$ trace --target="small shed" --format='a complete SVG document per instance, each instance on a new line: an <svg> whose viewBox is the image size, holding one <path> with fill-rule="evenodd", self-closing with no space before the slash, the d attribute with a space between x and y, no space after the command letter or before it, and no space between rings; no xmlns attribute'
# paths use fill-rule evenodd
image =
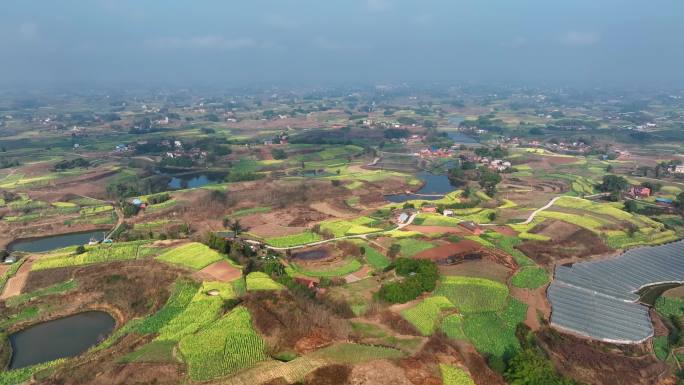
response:
<svg viewBox="0 0 684 385"><path fill-rule="evenodd" d="M460 226L468 230L474 234L474 235L478 235L478 236L484 233L484 229L477 224L471 221L464 221L459 223Z"/></svg>
<svg viewBox="0 0 684 385"><path fill-rule="evenodd" d="M401 224L406 223L409 218L409 215L406 213L401 213L398 217L398 222Z"/></svg>

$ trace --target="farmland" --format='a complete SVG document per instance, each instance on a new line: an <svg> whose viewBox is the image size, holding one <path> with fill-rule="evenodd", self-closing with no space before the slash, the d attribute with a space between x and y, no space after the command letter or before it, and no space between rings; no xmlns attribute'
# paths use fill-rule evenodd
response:
<svg viewBox="0 0 684 385"><path fill-rule="evenodd" d="M234 92L230 95L172 92L45 97L46 108L15 108L22 101L0 99L3 151L0 173L0 237L11 258L0 266L0 365L9 365L8 334L93 308L109 312L115 320L115 329L83 354L0 373L1 384L18 384L34 376L37 382L75 384L131 383L188 384L373 384L441 383L459 385L516 383L512 375L529 366L554 375L538 382L563 377L587 384L612 385L611 379L643 379L638 385L676 383L682 354L677 326L684 315L681 290L652 291L655 311L645 311L637 303L642 282L629 281L658 271L666 282L679 282L676 260L622 261L643 246L674 247L684 234L680 194L684 189L676 167L684 158L677 142L658 135L675 135L679 126L660 129L684 111L661 94L637 113L623 112L625 94L587 102L571 91L445 89L442 96L418 89L383 87L372 90ZM573 304L585 292L609 291L569 310L568 318L587 310L612 322L633 305L641 309L637 321L598 330L643 336L635 346L579 339L562 328L563 303ZM24 242L43 242L54 234L92 233L98 238L37 252L12 250ZM620 128L647 117L659 120L649 130ZM604 319L586 317L576 325L598 325ZM650 135L648 144L635 144L631 135ZM623 296L606 304L606 296ZM100 232L110 236L98 244Z"/></svg>
<svg viewBox="0 0 684 385"><path fill-rule="evenodd" d="M84 253L75 255L60 253L53 256L49 255L37 261L30 268L35 271L46 269L102 263L123 260L127 260L143 258L155 252L155 249L148 246L146 242L135 241L135 242L117 244L92 246L87 247Z"/></svg>
<svg viewBox="0 0 684 385"><path fill-rule="evenodd" d="M163 261L188 267L197 270L199 270L209 265L222 259L221 255L216 252L205 245L198 243L191 243L174 248L165 252L156 257L158 259Z"/></svg>

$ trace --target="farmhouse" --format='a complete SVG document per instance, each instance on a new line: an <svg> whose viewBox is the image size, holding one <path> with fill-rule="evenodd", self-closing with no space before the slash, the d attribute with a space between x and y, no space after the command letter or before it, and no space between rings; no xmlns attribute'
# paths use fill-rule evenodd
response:
<svg viewBox="0 0 684 385"><path fill-rule="evenodd" d="M437 212L437 208L434 206L422 206L421 209L422 212L427 213L435 213Z"/></svg>
<svg viewBox="0 0 684 385"><path fill-rule="evenodd" d="M406 213L402 213L398 216L397 221L400 224L404 224L409 219L409 215Z"/></svg>
<svg viewBox="0 0 684 385"><path fill-rule="evenodd" d="M651 191L650 188L642 186L631 186L628 191L628 196L629 196L636 199L641 198L647 198L651 195Z"/></svg>
<svg viewBox="0 0 684 385"><path fill-rule="evenodd" d="M459 223L459 226L463 227L471 232L475 235L480 235L484 233L484 229L477 224L471 221L464 221Z"/></svg>

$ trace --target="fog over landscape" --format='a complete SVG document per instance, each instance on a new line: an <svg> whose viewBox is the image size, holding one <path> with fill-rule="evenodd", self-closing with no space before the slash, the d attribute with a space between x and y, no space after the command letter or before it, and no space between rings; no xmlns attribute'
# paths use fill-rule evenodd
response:
<svg viewBox="0 0 684 385"><path fill-rule="evenodd" d="M326 0L0 0L0 385L684 385L684 0Z"/></svg>
<svg viewBox="0 0 684 385"><path fill-rule="evenodd" d="M245 2L204 1L191 5L178 1L156 1L110 0L54 2L5 0L0 15L0 84L22 87L79 84L228 85L260 83L301 83L314 84L448 81L475 81L582 85L674 86L682 84L681 65L684 58L684 3L676 0L651 1L587 0L549 2L538 0L506 1L453 1L357 0L336 2L307 0L286 2L264 0Z"/></svg>

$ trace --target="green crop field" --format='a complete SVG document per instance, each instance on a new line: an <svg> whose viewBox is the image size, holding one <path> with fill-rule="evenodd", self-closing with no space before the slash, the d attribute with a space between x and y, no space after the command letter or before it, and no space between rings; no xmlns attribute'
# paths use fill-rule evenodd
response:
<svg viewBox="0 0 684 385"><path fill-rule="evenodd" d="M353 258L348 258L343 264L334 266L327 267L320 269L310 269L304 268L294 263L291 263L292 268L298 273L312 277L341 277L352 273L362 268L362 264L357 260Z"/></svg>
<svg viewBox="0 0 684 385"><path fill-rule="evenodd" d="M463 321L464 323L463 315L459 314L453 314L445 317L442 321L441 328L444 333L450 338L457 340L468 340L463 331Z"/></svg>
<svg viewBox="0 0 684 385"><path fill-rule="evenodd" d="M655 305L655 309L662 315L667 318L674 317L680 318L684 313L684 298L664 296L661 296L656 299Z"/></svg>
<svg viewBox="0 0 684 385"><path fill-rule="evenodd" d="M311 243L316 242L323 239L317 234L309 231L306 231L298 234L276 237L268 238L264 241L268 244L274 247L288 247Z"/></svg>
<svg viewBox="0 0 684 385"><path fill-rule="evenodd" d="M163 307L154 314L148 317L135 327L136 331L142 334L149 334L158 333L160 329L167 324L187 307L193 299L197 292L200 286L196 282L180 281L174 285L172 293Z"/></svg>
<svg viewBox="0 0 684 385"><path fill-rule="evenodd" d="M194 333L213 322L220 314L222 309L223 301L219 296L209 296L204 293L199 296L193 296L193 298L187 306L167 323L159 329L157 340L163 341L168 340L178 341L185 336Z"/></svg>
<svg viewBox="0 0 684 385"><path fill-rule="evenodd" d="M410 238L404 238L395 242L401 246L400 255L406 257L410 257L422 251L435 247L435 244L430 242L418 239Z"/></svg>
<svg viewBox="0 0 684 385"><path fill-rule="evenodd" d="M506 308L499 312L472 313L464 315L463 332L480 353L505 358L509 358L520 348L518 340L515 334L515 327L517 323L522 322L525 318L527 306L513 299L512 298Z"/></svg>
<svg viewBox="0 0 684 385"><path fill-rule="evenodd" d="M511 280L511 284L516 287L523 288L535 289L544 285L549 282L549 275L543 268L528 266L530 267L524 267L515 274Z"/></svg>
<svg viewBox="0 0 684 385"><path fill-rule="evenodd" d="M167 341L153 341L132 352L127 354L120 359L120 361L125 363L134 362L157 363L178 362L178 359L174 356L173 351L176 345L176 341L169 340Z"/></svg>
<svg viewBox="0 0 684 385"><path fill-rule="evenodd" d="M368 245L364 245L360 246L365 250L364 256L369 264L376 270L381 270L387 267L391 263L390 259L377 250L372 247Z"/></svg>
<svg viewBox="0 0 684 385"><path fill-rule="evenodd" d="M535 262L520 251L515 246L519 245L523 241L517 237L505 236L499 233L493 232L488 232L485 236L489 241L493 247L497 247L509 254L513 257L518 265L522 267L527 266L536 266Z"/></svg>
<svg viewBox="0 0 684 385"><path fill-rule="evenodd" d="M0 291L2 291L3 290L5 285L10 278L16 274L16 273L22 265L26 260L27 259L20 259L20 260L11 265L10 266L7 270L0 275Z"/></svg>
<svg viewBox="0 0 684 385"><path fill-rule="evenodd" d="M189 335L180 340L179 347L180 351L188 365L189 376L194 380L201 381L231 374L268 358L265 353L266 347L265 343L252 327L250 313L243 307L237 307L214 323L195 334Z"/></svg>
<svg viewBox="0 0 684 385"><path fill-rule="evenodd" d="M80 215L83 216L90 216L112 211L114 210L113 206L109 205L102 205L98 206L91 206L80 209Z"/></svg>
<svg viewBox="0 0 684 385"><path fill-rule="evenodd" d="M442 311L454 308L454 304L449 301L446 297L440 296L436 296L427 298L416 305L406 309L401 312L402 316L414 326L422 335L427 336L433 334Z"/></svg>
<svg viewBox="0 0 684 385"><path fill-rule="evenodd" d="M158 259L163 261L188 267L197 270L199 270L215 262L222 260L223 258L219 253L205 245L197 242L193 242L172 249L165 252L156 257Z"/></svg>
<svg viewBox="0 0 684 385"><path fill-rule="evenodd" d="M335 237L341 237L351 235L355 235L371 233L380 231L383 229L371 227L379 222L371 218L361 216L363 217L356 218L352 220L333 220L321 222L320 225L321 231L326 231L331 233Z"/></svg>
<svg viewBox="0 0 684 385"><path fill-rule="evenodd" d="M231 216L236 217L240 217L249 215L253 214L270 212L271 211L271 207L253 207L255 208L251 208L238 210L232 213Z"/></svg>
<svg viewBox="0 0 684 385"><path fill-rule="evenodd" d="M36 260L31 267L32 271L56 268L100 263L104 263L121 260L129 260L144 257L155 252L155 249L146 245L149 241L134 241L130 242L109 244L103 244L86 247L86 252L78 255L68 254L58 254L54 256L49 256Z"/></svg>
<svg viewBox="0 0 684 385"><path fill-rule="evenodd" d="M65 358L59 359L17 369L0 371L0 385L13 385L27 383L35 373L55 367L65 362Z"/></svg>
<svg viewBox="0 0 684 385"><path fill-rule="evenodd" d="M147 206L146 211L152 212L164 210L175 206L178 204L177 200L172 198L166 201L160 203Z"/></svg>
<svg viewBox="0 0 684 385"><path fill-rule="evenodd" d="M397 359L405 356L405 353L396 349L385 347L364 345L349 343L340 343L315 351L307 356L311 358L322 358L331 360L338 363L352 364L379 359Z"/></svg>
<svg viewBox="0 0 684 385"><path fill-rule="evenodd" d="M443 385L475 385L475 383L469 375L463 370L457 367L452 366L444 364L440 364L440 370L442 377L442 381Z"/></svg>
<svg viewBox="0 0 684 385"><path fill-rule="evenodd" d="M64 282L60 283L44 288L36 290L32 292L18 295L11 297L6 300L6 305L10 307L15 307L22 304L26 303L36 298L54 294L58 294L66 292L75 289L78 285L77 281L72 279Z"/></svg>
<svg viewBox="0 0 684 385"><path fill-rule="evenodd" d="M261 272L252 272L247 275L246 280L246 290L249 291L272 290L280 290L284 289L284 286L276 282L269 276L265 273Z"/></svg>
<svg viewBox="0 0 684 385"><path fill-rule="evenodd" d="M217 292L217 296L225 300L235 298L237 294L236 293L234 287L231 282L211 281L205 281L193 299L193 300L197 300L202 298L211 292Z"/></svg>
<svg viewBox="0 0 684 385"><path fill-rule="evenodd" d="M500 310L505 306L508 295L508 288L502 283L480 278L455 276L447 276L441 280L435 294L447 297L456 307L460 312L466 313L496 311Z"/></svg>

